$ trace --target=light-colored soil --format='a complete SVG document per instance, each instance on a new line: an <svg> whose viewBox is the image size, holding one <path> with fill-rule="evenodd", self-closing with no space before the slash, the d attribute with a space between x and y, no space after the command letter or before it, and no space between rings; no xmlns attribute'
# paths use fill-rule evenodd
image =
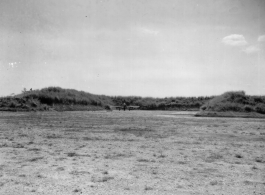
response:
<svg viewBox="0 0 265 195"><path fill-rule="evenodd" d="M197 118L185 113L178 114L174 112L164 111L116 111L110 112L99 111L95 112L54 112L18 113L0 112L0 195L45 194L49 195L88 194L185 194L239 194L265 194L265 120L261 119L215 118Z"/></svg>

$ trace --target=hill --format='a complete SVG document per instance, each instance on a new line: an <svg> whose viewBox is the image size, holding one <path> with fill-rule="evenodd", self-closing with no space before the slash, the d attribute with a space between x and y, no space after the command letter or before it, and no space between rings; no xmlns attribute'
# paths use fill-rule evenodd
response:
<svg viewBox="0 0 265 195"><path fill-rule="evenodd" d="M103 95L96 95L85 92L72 89L65 89L58 87L47 87L49 88L44 88L40 90L25 91L22 93L13 97L4 97L0 98L0 110L5 111L23 111L40 110L38 111L51 110L63 111L68 110L70 111L75 110L102 110L104 106L109 104L113 104L111 98Z"/></svg>
<svg viewBox="0 0 265 195"><path fill-rule="evenodd" d="M103 110L107 105L122 106L124 101L128 105L140 106L140 109L145 110L198 110L206 102L214 97L176 97L156 98L148 97L126 96L128 97L120 96L113 96L97 95L89 93L83 91L79 91L72 89L65 89L58 87L48 87L40 90L36 90L28 91L24 90L21 94L16 95L12 97L4 97L0 98L0 111L39 111L52 110L63 111L86 110Z"/></svg>
<svg viewBox="0 0 265 195"><path fill-rule="evenodd" d="M265 96L250 96L246 95L244 91L239 91L233 92L227 92L223 94L212 99L206 103L200 108L201 110L200 112L195 115L198 116L209 116L230 117L259 117L257 118L262 117L261 118L265 117Z"/></svg>

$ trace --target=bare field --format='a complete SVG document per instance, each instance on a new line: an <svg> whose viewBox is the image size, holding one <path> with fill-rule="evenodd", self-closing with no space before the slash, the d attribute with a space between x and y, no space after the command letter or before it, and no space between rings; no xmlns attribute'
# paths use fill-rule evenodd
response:
<svg viewBox="0 0 265 195"><path fill-rule="evenodd" d="M52 112L20 113L0 112L0 194L7 195L36 194L60 194L64 195L71 194L194 194L257 194L265 194L265 119L215 118L197 118L186 112L177 113L172 111L115 111L111 112L101 111L95 112Z"/></svg>

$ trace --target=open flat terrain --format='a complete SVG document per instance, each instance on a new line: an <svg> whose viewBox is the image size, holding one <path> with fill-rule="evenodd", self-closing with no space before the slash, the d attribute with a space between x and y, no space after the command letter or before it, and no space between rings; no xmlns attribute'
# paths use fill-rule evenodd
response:
<svg viewBox="0 0 265 195"><path fill-rule="evenodd" d="M22 113L0 112L0 194L7 195L36 194L62 195L75 194L193 194L247 194L265 194L265 119L225 118L202 118L192 117L193 113L166 111L97 111L95 112L34 112Z"/></svg>

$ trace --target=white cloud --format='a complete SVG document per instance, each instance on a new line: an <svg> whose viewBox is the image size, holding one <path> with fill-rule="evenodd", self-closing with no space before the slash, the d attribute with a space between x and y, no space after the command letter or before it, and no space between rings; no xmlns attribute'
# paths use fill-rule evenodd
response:
<svg viewBox="0 0 265 195"><path fill-rule="evenodd" d="M244 51L244 52L248 54L256 53L260 51L260 48L258 46L254 45L248 47L242 50Z"/></svg>
<svg viewBox="0 0 265 195"><path fill-rule="evenodd" d="M149 28L144 27L140 27L139 29L138 27L138 31L141 33L148 35L158 35L159 31Z"/></svg>
<svg viewBox="0 0 265 195"><path fill-rule="evenodd" d="M143 33L156 35L160 32L153 30L145 28L143 29Z"/></svg>
<svg viewBox="0 0 265 195"><path fill-rule="evenodd" d="M262 35L258 37L258 41L261 42L265 42L265 35Z"/></svg>
<svg viewBox="0 0 265 195"><path fill-rule="evenodd" d="M247 41L246 41L244 36L243 35L233 34L228 36L227 36L222 39L222 41L225 45L236 46L243 46L247 44Z"/></svg>

